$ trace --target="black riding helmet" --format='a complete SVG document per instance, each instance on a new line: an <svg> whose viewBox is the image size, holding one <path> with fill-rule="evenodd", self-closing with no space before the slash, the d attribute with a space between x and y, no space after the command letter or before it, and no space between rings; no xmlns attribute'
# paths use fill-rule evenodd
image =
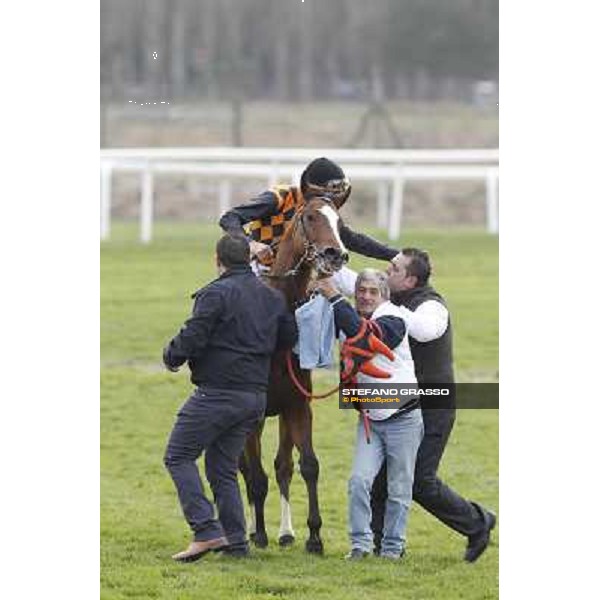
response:
<svg viewBox="0 0 600 600"><path fill-rule="evenodd" d="M314 160L307 166L301 176L300 183L300 188L305 199L316 196L322 196L329 197L338 209L345 203L350 194L351 188L349 182L340 166L325 157L321 157Z"/></svg>

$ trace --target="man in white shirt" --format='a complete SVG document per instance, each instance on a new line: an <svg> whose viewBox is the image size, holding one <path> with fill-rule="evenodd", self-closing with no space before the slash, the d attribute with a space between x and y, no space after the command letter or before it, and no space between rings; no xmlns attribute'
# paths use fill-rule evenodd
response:
<svg viewBox="0 0 600 600"><path fill-rule="evenodd" d="M373 551L373 533L370 525L371 519L370 493L373 482L384 460L387 460L388 468L384 483L389 491L382 520L381 557L400 560L405 550L405 534L409 509L411 503L415 462L419 445L423 436L423 425L418 398L409 398L402 406L391 408L374 408L366 410L371 430L371 440L368 444L362 421L358 420L352 473L349 483L349 515L351 551L346 558L354 560L365 558ZM331 301L336 325L349 339L358 336L365 319L369 319L380 332L379 339L393 351L389 356L378 354L371 361L373 367L391 375L390 379L382 379L358 371L356 377L359 384L380 383L417 384L405 326L398 307L389 302L389 291L384 272L366 269L357 275L355 285L356 310L345 300L330 280L319 281L316 287Z"/></svg>
<svg viewBox="0 0 600 600"><path fill-rule="evenodd" d="M415 367L415 373L420 386L454 383L451 322L444 298L429 285L431 267L428 254L420 249L406 248L392 260L387 271L392 301L407 325L410 347ZM496 518L493 513L474 502L465 499L439 479L437 471L455 420L456 412L454 401L439 407L428 407L428 401L424 400L422 406L425 435L418 452L413 493L414 500L444 524L466 537L468 541L464 557L467 562L475 562L489 545L491 530L495 527ZM375 481L372 492L373 528L376 550L381 545L384 509L387 495L385 469L384 467Z"/></svg>

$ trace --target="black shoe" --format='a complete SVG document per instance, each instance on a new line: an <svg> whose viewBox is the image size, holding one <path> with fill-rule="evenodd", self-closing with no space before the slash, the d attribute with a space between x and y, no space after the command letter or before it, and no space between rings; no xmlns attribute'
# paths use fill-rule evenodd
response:
<svg viewBox="0 0 600 600"><path fill-rule="evenodd" d="M496 524L496 518L495 514L489 511L483 511L484 523L484 528L478 533L468 537L468 544L464 556L464 560L470 563L475 562L488 547L490 540L490 534Z"/></svg>
<svg viewBox="0 0 600 600"><path fill-rule="evenodd" d="M241 544L239 545L229 545L222 548L217 551L224 557L235 558L244 558L249 556L250 554L249 548L247 544Z"/></svg>
<svg viewBox="0 0 600 600"><path fill-rule="evenodd" d="M237 549L233 548L231 549L226 549L221 552L221 556L228 558L236 558L234 559L243 558L247 558L250 556L250 552L248 548L241 548Z"/></svg>
<svg viewBox="0 0 600 600"><path fill-rule="evenodd" d="M370 553L365 551L363 551L357 548L353 548L347 555L344 556L345 560L360 560L364 559L368 557Z"/></svg>

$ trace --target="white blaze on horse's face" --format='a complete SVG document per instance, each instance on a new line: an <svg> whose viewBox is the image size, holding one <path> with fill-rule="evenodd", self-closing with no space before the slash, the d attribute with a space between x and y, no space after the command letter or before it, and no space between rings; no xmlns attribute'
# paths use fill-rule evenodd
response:
<svg viewBox="0 0 600 600"><path fill-rule="evenodd" d="M336 240L342 253L347 254L347 250L344 245L339 235L338 226L339 216L336 212L331 206L326 205L319 208L318 211L320 212L327 218Z"/></svg>

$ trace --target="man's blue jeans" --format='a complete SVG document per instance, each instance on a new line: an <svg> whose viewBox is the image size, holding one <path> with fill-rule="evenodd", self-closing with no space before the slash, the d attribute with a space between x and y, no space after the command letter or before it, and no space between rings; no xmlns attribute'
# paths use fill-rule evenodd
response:
<svg viewBox="0 0 600 600"><path fill-rule="evenodd" d="M411 502L415 463L418 449L422 439L424 430L421 410L417 408L389 420L379 421L371 421L371 443L367 444L362 419L359 418L352 474L349 483L349 513L350 535L352 547L368 552L372 552L373 542L373 534L371 528L371 511L370 498L372 484L384 460L388 460L387 480L388 496L385 510L382 552L398 554L404 550L408 514Z"/></svg>
<svg viewBox="0 0 600 600"><path fill-rule="evenodd" d="M197 542L226 536L231 546L246 546L245 520L237 476L239 459L248 434L255 429L265 414L266 392L197 388L181 408L169 439L164 460L176 487L183 512ZM206 476L214 495L219 513L219 519L215 518L213 505L205 496L196 461L203 452L205 456Z"/></svg>

